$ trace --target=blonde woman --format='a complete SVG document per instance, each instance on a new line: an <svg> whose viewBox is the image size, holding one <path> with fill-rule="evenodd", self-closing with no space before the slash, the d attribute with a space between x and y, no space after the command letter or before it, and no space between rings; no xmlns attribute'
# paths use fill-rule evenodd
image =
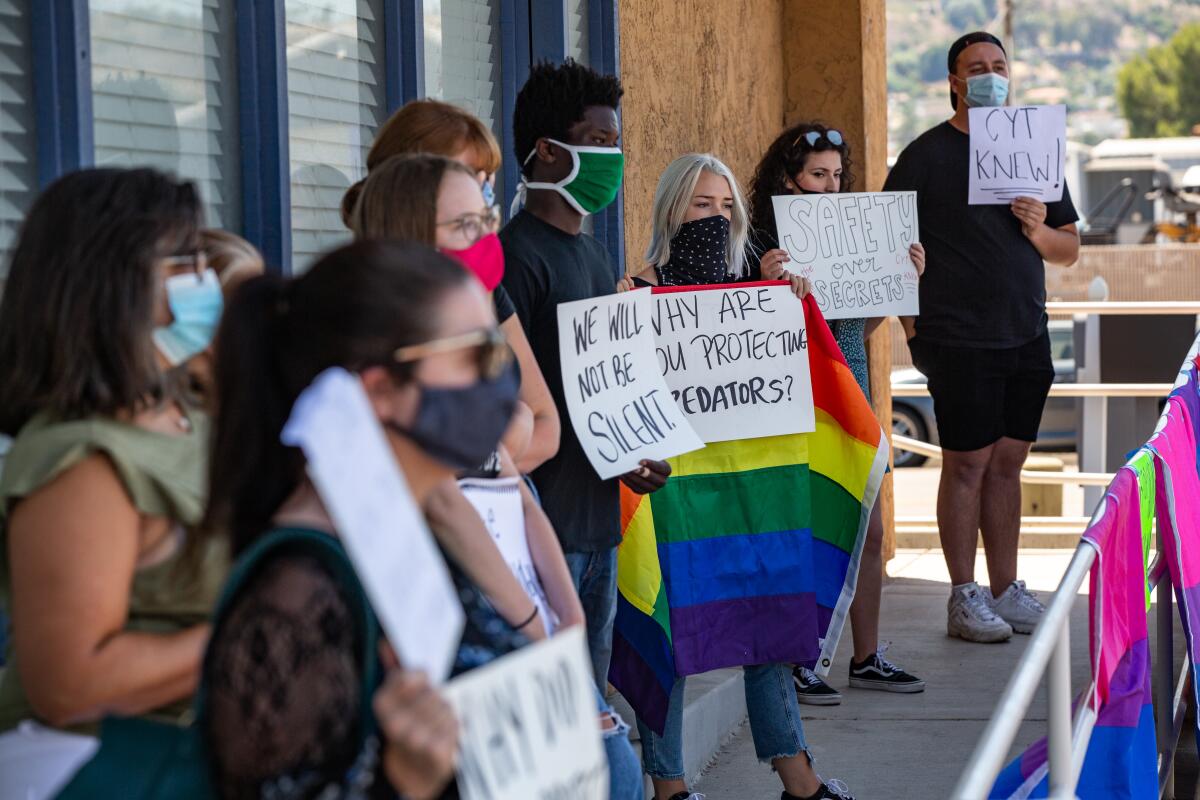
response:
<svg viewBox="0 0 1200 800"><path fill-rule="evenodd" d="M672 161L661 176L654 199L652 239L646 255L647 266L639 275L626 277L618 285L618 291L646 285L679 286L715 284L737 281L748 274L745 253L749 226L745 203L734 177L726 165L710 154L689 154ZM782 800L852 800L839 781L824 783L814 771L804 735L796 693L792 690L791 665L777 663L744 666L746 699L756 754L761 761L770 762L779 775L784 789ZM691 797L684 776L682 728L684 678L678 679L671 694L663 737L638 720L642 744L644 768L653 781L656 800L687 800ZM812 290L806 279L783 272L800 299Z"/></svg>

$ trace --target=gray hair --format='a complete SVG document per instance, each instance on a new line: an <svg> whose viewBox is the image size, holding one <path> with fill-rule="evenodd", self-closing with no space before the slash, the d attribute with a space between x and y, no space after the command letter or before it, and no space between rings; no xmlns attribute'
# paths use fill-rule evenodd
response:
<svg viewBox="0 0 1200 800"><path fill-rule="evenodd" d="M715 156L705 153L689 153L674 160L664 171L658 183L653 204L651 241L646 253L646 260L651 266L658 267L666 264L670 257L670 241L682 225L701 172L706 171L726 179L729 184L733 201L730 236L726 261L730 274L741 277L746 273L745 247L747 243L749 227L747 209L739 184L729 168Z"/></svg>

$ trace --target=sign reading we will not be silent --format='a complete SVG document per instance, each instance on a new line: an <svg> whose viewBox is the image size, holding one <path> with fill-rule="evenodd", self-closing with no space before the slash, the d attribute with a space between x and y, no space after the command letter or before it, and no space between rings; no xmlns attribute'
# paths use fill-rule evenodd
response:
<svg viewBox="0 0 1200 800"><path fill-rule="evenodd" d="M655 360L654 340L648 323L652 302L649 288L562 304L557 307L563 387L571 423L590 462L602 480L633 471L642 459L662 459L701 448L703 444L673 400Z"/></svg>
<svg viewBox="0 0 1200 800"><path fill-rule="evenodd" d="M1043 106L979 107L969 109L970 145L968 202L972 205L1005 205L1018 197L1029 197L1045 203L1062 200L1065 182L1064 175L1066 152L1066 110L1064 105Z"/></svg>
<svg viewBox="0 0 1200 800"><path fill-rule="evenodd" d="M674 400L705 443L808 432L816 429L803 305L785 282L769 285L658 290L654 293L655 309L650 321L654 330L658 362Z"/></svg>
<svg viewBox="0 0 1200 800"><path fill-rule="evenodd" d="M772 197L780 246L788 251L791 261L788 269L811 280L815 297L826 319L918 315L918 276L908 250L919 238L915 192L881 192L877 193L841 193L779 196Z"/></svg>

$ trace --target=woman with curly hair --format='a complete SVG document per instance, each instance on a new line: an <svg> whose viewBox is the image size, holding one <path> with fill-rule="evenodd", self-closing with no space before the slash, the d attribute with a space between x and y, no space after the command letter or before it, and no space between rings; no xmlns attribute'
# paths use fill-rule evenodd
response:
<svg viewBox="0 0 1200 800"><path fill-rule="evenodd" d="M763 279L777 279L786 273L785 265L791 260L786 250L780 248L771 197L780 195L852 192L854 181L849 145L840 131L817 122L802 122L782 132L770 146L755 171L749 196L752 242ZM908 673L882 656L885 648L878 647L878 624L883 572L882 551L883 526L878 502L872 511L861 562L857 591L850 613L855 651L849 669L849 682L852 687L907 693L924 691L924 681ZM870 399L869 375L865 340L885 318L831 320L830 327L845 358L866 397ZM837 705L842 695L809 670L795 666L793 674L799 701L814 705ZM921 243L914 243L908 251L919 276L925 268L925 252Z"/></svg>

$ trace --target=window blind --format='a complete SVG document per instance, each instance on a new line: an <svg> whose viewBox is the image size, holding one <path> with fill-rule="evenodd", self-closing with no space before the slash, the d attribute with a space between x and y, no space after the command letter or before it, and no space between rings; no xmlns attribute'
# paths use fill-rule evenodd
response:
<svg viewBox="0 0 1200 800"><path fill-rule="evenodd" d="M567 0L568 50L568 54L579 63L589 65L589 0Z"/></svg>
<svg viewBox="0 0 1200 800"><path fill-rule="evenodd" d="M236 122L237 116L234 0L90 0L90 16L95 154L96 166L151 166L196 182L204 200L208 226L240 230L239 151Z"/></svg>
<svg viewBox="0 0 1200 800"><path fill-rule="evenodd" d="M307 268L316 255L351 238L340 217L340 205L346 189L364 175L366 156L385 111L384 40L381 24L381 0L285 0L293 252L293 268L297 273Z"/></svg>
<svg viewBox="0 0 1200 800"><path fill-rule="evenodd" d="M37 0L0 0L0 293L23 216L37 191L35 123L31 66L29 3Z"/></svg>

